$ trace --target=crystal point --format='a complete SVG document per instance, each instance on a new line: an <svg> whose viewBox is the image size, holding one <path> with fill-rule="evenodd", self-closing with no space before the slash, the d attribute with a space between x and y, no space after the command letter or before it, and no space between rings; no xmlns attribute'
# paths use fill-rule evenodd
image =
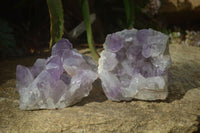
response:
<svg viewBox="0 0 200 133"><path fill-rule="evenodd" d="M72 45L69 41L68 39L63 39L65 38L62 39L55 44L52 48L52 55L57 55L62 56L63 52L66 50L71 50L72 49Z"/></svg>

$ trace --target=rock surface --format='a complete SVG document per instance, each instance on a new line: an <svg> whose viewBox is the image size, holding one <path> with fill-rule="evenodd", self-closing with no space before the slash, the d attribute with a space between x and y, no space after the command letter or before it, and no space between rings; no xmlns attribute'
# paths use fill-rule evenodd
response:
<svg viewBox="0 0 200 133"><path fill-rule="evenodd" d="M169 95L165 101L149 102L134 100L130 102L114 102L107 100L100 85L101 84L98 79L95 83L93 89L88 97L83 99L80 103L71 107L55 110L23 111L19 109L19 96L16 90L15 69L17 64L32 65L36 58L25 58L21 59L4 61L0 62L0 132L4 133L7 132L11 133L26 132L36 133L41 132L63 133L74 132L120 132L159 133L191 133L200 131L199 117L200 115L200 66L200 48L192 47L187 47L179 45L170 45L170 51L173 62L169 77ZM89 50L80 50L80 52L88 53Z"/></svg>
<svg viewBox="0 0 200 133"><path fill-rule="evenodd" d="M99 77L102 82L102 87L108 99L115 101L120 101L124 100L128 101L134 98L139 99L146 100L150 100L165 99L168 94L168 71L171 65L171 58L169 54L168 43L168 36L160 32L150 29L144 29L140 30L134 29L125 30L114 33L107 35L104 45L104 49L100 55L98 70Z"/></svg>
<svg viewBox="0 0 200 133"><path fill-rule="evenodd" d="M169 12L167 13L174 12L178 12L184 10L198 10L199 12L200 2L199 0L164 0L162 4L163 4L163 5L160 10L162 11L160 12Z"/></svg>
<svg viewBox="0 0 200 133"><path fill-rule="evenodd" d="M198 26L200 19L200 0L162 0L162 5L158 12L158 16L159 20L163 21L163 22L168 24L169 26L174 25L174 26L177 25L186 29L187 29L186 27L190 28L195 26L196 24L198 28ZM183 21L184 20L186 21Z"/></svg>

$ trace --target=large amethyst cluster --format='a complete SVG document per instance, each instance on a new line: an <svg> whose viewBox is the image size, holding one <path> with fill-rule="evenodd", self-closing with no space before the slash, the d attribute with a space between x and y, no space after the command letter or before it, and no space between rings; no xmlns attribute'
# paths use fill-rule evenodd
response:
<svg viewBox="0 0 200 133"><path fill-rule="evenodd" d="M56 43L52 49L52 55L47 59L37 59L33 66L28 68L20 65L17 66L16 77L17 75L17 89L20 95L20 109L26 110L43 109L49 109L62 108L76 103L80 101L84 97L88 96L89 93L92 88L92 83L96 80L98 76L96 72L97 67L91 58L80 54L76 50L72 48L72 44L66 39L62 39Z"/></svg>
<svg viewBox="0 0 200 133"><path fill-rule="evenodd" d="M99 61L98 73L101 80L103 89L108 99L115 101L128 100L135 98L144 100L148 100L165 99L168 94L167 86L168 74L168 70L171 64L171 60L168 49L168 36L154 30L150 29L146 29L140 30L132 29L130 30L125 30L108 35L104 44L104 49L101 54Z"/></svg>
<svg viewBox="0 0 200 133"><path fill-rule="evenodd" d="M140 30L132 29L130 30L125 30L108 35L104 44L104 49L101 53L101 56L99 60L98 73L97 73L97 66L93 60L88 56L81 55L76 50L72 48L72 44L66 39L62 39L55 44L52 49L52 55L47 59L37 59L33 66L28 68L20 65L18 65L16 74L17 78L17 89L20 95L20 108L24 110L45 109L49 109L62 108L79 102L82 98L87 96L92 88L92 83L99 77L101 80L103 89L108 99L115 101L130 100L134 98L138 99L147 100L165 99L168 94L167 86L168 78L168 70L171 64L171 60L168 48L168 37L160 32L155 31L151 29L146 29Z"/></svg>

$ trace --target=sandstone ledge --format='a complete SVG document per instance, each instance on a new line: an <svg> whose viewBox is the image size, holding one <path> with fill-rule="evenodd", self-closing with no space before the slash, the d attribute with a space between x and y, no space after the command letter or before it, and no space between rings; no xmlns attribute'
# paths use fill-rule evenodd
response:
<svg viewBox="0 0 200 133"><path fill-rule="evenodd" d="M107 100L101 88L99 79L95 82L93 90L88 97L84 99L79 103L71 107L55 110L23 111L19 109L19 96L15 90L15 86L16 82L15 78L15 65L21 63L25 65L24 59L14 60L1 62L0 67L1 80L0 85L0 132L21 132L25 133L36 132L79 132L138 132L166 133L169 132L176 133L180 132L185 133L190 133L197 131L199 126L200 108L200 49L195 47L191 47L179 45L170 45L170 52L172 57L173 63L171 71L169 86L169 95L167 99L163 101L148 101L150 102L135 100L128 102L114 102ZM29 63L32 60L27 59Z"/></svg>

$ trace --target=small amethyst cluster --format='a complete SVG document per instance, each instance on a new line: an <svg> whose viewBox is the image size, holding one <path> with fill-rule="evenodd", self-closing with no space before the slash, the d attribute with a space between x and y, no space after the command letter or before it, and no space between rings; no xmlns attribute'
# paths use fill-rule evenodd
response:
<svg viewBox="0 0 200 133"><path fill-rule="evenodd" d="M108 35L104 44L104 49L101 54L101 58L99 60L99 65L98 70L99 76L102 82L102 86L105 93L108 98L114 101L129 100L135 98L139 99L148 100L165 99L168 93L167 88L168 70L171 64L171 59L168 51L168 47L167 42L169 37L157 31L150 29L146 29L140 30L132 29L130 30L125 30Z"/></svg>
<svg viewBox="0 0 200 133"><path fill-rule="evenodd" d="M101 56L99 60L98 73L97 72L97 66L93 60L88 56L80 54L76 50L72 48L72 44L66 39L62 39L55 44L52 49L52 55L47 59L37 59L33 66L28 68L20 65L18 65L16 74L17 78L17 89L20 95L20 109L26 110L63 108L79 102L83 97L87 97L92 88L92 83L99 77L101 80L103 89L108 99L115 101L130 100L134 98L138 99L147 100L165 99L168 94L167 86L168 78L168 70L171 64L171 60L168 49L168 36L151 29L146 29L140 30L132 29L130 30L125 30L108 35L104 44L104 49L101 53Z"/></svg>
<svg viewBox="0 0 200 133"><path fill-rule="evenodd" d="M63 108L69 106L78 102L84 97L88 96L89 93L92 88L92 83L96 80L98 76L95 70L97 66L95 66L95 62L89 57L79 54L76 50L72 48L72 44L66 39L62 39L56 43L52 49L52 55L47 59L37 59L33 66L29 68L19 65L18 64L16 72L17 80L17 89L20 95L20 109L26 110L43 109L48 109Z"/></svg>

